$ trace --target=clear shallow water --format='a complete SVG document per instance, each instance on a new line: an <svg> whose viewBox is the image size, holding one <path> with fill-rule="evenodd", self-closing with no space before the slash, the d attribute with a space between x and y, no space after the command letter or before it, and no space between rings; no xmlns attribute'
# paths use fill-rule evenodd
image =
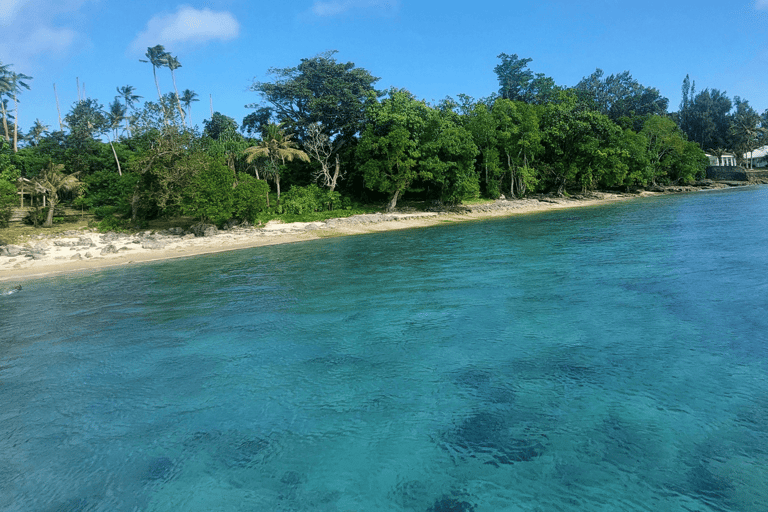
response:
<svg viewBox="0 0 768 512"><path fill-rule="evenodd" d="M455 511L645 510L764 511L768 496L768 187L638 200L609 206L281 246L28 282L21 293L0 298L0 511L212 511Z"/></svg>

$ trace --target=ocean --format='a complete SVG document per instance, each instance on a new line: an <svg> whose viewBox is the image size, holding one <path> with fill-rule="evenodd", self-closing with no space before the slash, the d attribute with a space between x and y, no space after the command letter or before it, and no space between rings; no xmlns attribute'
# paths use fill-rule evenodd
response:
<svg viewBox="0 0 768 512"><path fill-rule="evenodd" d="M0 510L5 511L642 511L765 511L768 500L768 186L637 199L613 204L393 232L312 241L25 281L22 292L0 297Z"/></svg>

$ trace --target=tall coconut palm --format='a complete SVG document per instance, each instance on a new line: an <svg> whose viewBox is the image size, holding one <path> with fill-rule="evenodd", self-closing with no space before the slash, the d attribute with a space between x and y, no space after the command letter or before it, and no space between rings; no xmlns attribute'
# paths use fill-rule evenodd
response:
<svg viewBox="0 0 768 512"><path fill-rule="evenodd" d="M135 94L134 95L135 88L130 85L125 85L127 86L118 87L117 91L119 95L123 99L125 110L125 130L129 138L131 136L130 123L130 118L127 114L136 102L143 97Z"/></svg>
<svg viewBox="0 0 768 512"><path fill-rule="evenodd" d="M32 79L32 77L21 73L9 72L7 75L7 80L12 85L8 93L12 96L14 104L14 122L13 145L13 151L17 153L18 149L17 145L18 139L18 100L17 95L24 89L30 90L30 86L25 82Z"/></svg>
<svg viewBox="0 0 768 512"><path fill-rule="evenodd" d="M191 115L191 103L199 101L197 93L189 89L185 89L182 93L181 97L181 101L184 105L187 110L187 118L189 121L189 127L192 128Z"/></svg>
<svg viewBox="0 0 768 512"><path fill-rule="evenodd" d="M10 143L10 131L8 125L8 119L15 120L10 112L8 102L8 98L3 98L0 95L0 112L3 118L3 137L6 142Z"/></svg>
<svg viewBox="0 0 768 512"><path fill-rule="evenodd" d="M8 116L7 99L3 98L11 89L12 85L9 78L10 73L11 73L9 64L4 65L0 63L0 111L2 114L3 119L4 137L7 142L10 142L10 132L9 132L7 116Z"/></svg>
<svg viewBox="0 0 768 512"><path fill-rule="evenodd" d="M146 54L147 60L140 59L141 62L147 62L151 63L159 100L162 107L162 97L156 72L157 68L165 66L169 55L165 50L164 45L157 45L153 47L148 47ZM166 125L167 123L167 115L164 111Z"/></svg>
<svg viewBox="0 0 768 512"><path fill-rule="evenodd" d="M303 151L299 149L297 144L291 140L293 134L285 134L279 126L271 123L267 127L264 139L254 146L245 149L246 162L251 163L255 159L260 157L268 159L270 163L265 170L272 175L273 180L275 181L277 192L277 205L279 208L280 192L280 168L278 160L283 166L287 160L289 162L297 158L302 161L309 162L309 156Z"/></svg>
<svg viewBox="0 0 768 512"><path fill-rule="evenodd" d="M38 119L36 119L34 124L30 129L27 135L28 140L31 140L35 146L39 145L41 139L49 130L50 126L44 124Z"/></svg>
<svg viewBox="0 0 768 512"><path fill-rule="evenodd" d="M166 66L170 69L172 77L172 82L174 87L176 103L181 116L182 124L186 124L185 119L184 113L181 106L181 103L176 84L174 71L182 66L176 57L168 54L166 60Z"/></svg>
<svg viewBox="0 0 768 512"><path fill-rule="evenodd" d="M48 227L52 226L54 210L59 201L59 193L67 191L75 191L79 190L82 184L77 178L76 174L67 175L63 173L64 166L60 164L56 164L49 162L47 166L43 169L38 177L33 180L36 191L47 196L49 205L46 221L44 225Z"/></svg>

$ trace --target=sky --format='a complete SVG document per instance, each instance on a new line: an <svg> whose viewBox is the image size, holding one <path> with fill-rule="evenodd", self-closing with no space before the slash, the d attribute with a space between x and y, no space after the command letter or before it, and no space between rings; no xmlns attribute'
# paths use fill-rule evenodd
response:
<svg viewBox="0 0 768 512"><path fill-rule="evenodd" d="M279 2L220 0L179 2L166 0L0 0L0 64L10 64L12 71L32 76L31 88L19 96L19 122L24 131L37 119L56 130L58 123L54 83L63 117L78 99L78 87L107 108L121 86L132 85L145 101L158 99L150 64L140 62L149 46L161 44L182 63L175 75L179 90L192 89L201 99L192 106L192 122L201 127L210 116L210 107L240 122L251 110L246 105L262 101L258 94L249 90L254 81L270 81L269 68L289 68L326 50L337 50L336 60L353 63L380 78L376 88L406 88L419 98L432 102L463 93L478 99L499 90L494 70L501 52L531 59L530 70L552 77L558 85L572 86L599 68L609 75L627 70L644 86L655 87L670 100L670 112L678 109L683 78L689 74L699 91L710 87L747 100L761 114L768 106L768 0L632 0L473 0L298 0ZM173 91L169 70L158 70L162 93Z"/></svg>

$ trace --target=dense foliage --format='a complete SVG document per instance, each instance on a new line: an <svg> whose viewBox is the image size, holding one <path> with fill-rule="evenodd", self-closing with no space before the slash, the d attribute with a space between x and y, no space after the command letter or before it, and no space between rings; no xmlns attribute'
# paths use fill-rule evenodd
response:
<svg viewBox="0 0 768 512"><path fill-rule="evenodd" d="M239 126L234 119L216 111L204 122L202 134L187 121L197 94L187 88L179 95L174 71L182 65L159 44L146 51L158 91L155 99L143 102L131 85L116 88L117 94L106 109L97 99L83 98L72 105L55 131L37 120L26 132L19 127L15 105L31 79L0 63L1 139L0 144L0 224L6 222L12 205L18 203L20 178L26 179L25 197L37 200L44 195L49 203L70 203L94 213L106 226L127 225L155 218L184 215L219 224L235 219L253 222L263 214L301 215L349 207L358 201L379 203L393 209L404 198L454 205L470 198L522 197L532 193L566 194L601 189L626 189L659 184L687 183L701 177L708 160L703 151L742 155L764 144L768 113L760 115L744 100L710 88L697 93L688 76L683 83L683 98L678 112L667 114L668 101L655 88L642 85L627 72L606 76L600 68L571 88L557 85L551 77L527 69L532 59L501 53L495 71L500 89L479 100L462 95L432 105L403 89L376 90L378 79L367 70L335 60L335 51L302 60L297 66L270 70L272 81L252 83L261 100ZM171 71L175 92L162 94L156 74L164 67Z"/></svg>

